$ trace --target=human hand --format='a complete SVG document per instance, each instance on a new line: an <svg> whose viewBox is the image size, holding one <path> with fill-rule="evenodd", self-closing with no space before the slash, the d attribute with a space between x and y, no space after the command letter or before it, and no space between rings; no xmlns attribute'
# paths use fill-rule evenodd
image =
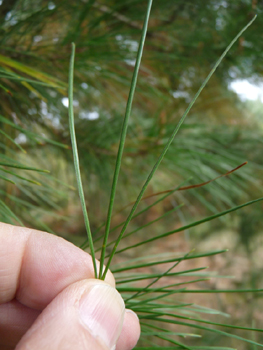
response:
<svg viewBox="0 0 263 350"><path fill-rule="evenodd" d="M112 349L121 350L130 350L135 346L140 334L140 328L138 319L134 313L126 309L120 294L116 291L114 277L109 271L104 282L94 279L94 275L91 257L79 248L61 238L47 233L0 223L0 350L22 350L26 349L35 350L73 350L107 350Z"/></svg>

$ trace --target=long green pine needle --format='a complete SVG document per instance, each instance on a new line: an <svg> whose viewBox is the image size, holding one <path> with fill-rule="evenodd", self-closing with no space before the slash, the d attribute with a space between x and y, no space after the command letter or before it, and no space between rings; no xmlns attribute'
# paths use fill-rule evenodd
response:
<svg viewBox="0 0 263 350"><path fill-rule="evenodd" d="M72 147L74 163L76 177L79 195L85 223L90 249L94 270L94 275L96 279L98 277L97 270L95 255L92 236L89 221L87 209L86 207L84 193L81 178L79 162L78 152L76 139L74 121L73 100L73 92L74 70L75 46L72 42L72 51L70 60L69 77L69 85L68 89L69 107L68 109L69 113L69 125Z"/></svg>
<svg viewBox="0 0 263 350"><path fill-rule="evenodd" d="M115 196L118 179L119 174L121 165L121 161L126 137L129 119L131 112L132 104L139 70L143 51L144 44L146 36L148 24L152 3L153 0L148 0L147 8L145 17L143 25L142 33L137 54L135 66L134 70L129 94L126 107L125 116L123 122L120 139L119 147L118 151L113 179L108 210L107 218L106 222L104 239L101 251L100 265L100 269L99 278L105 279L106 274L108 267L106 269L103 274L103 266L109 233L112 214Z"/></svg>
<svg viewBox="0 0 263 350"><path fill-rule="evenodd" d="M194 222L174 230L170 231L167 232L140 242L117 251L116 254L148 243L168 236L175 233L183 231L192 227L194 227L206 222L207 222L225 215L231 212L238 210L242 208L253 204L263 200L263 197L255 200L253 200L243 204L229 209L216 214Z"/></svg>
<svg viewBox="0 0 263 350"><path fill-rule="evenodd" d="M204 81L191 102L190 103L170 137L157 161L152 169L139 194L133 207L132 208L128 217L113 248L104 271L102 278L106 278L105 277L118 245L121 240L124 233L131 219L147 188L150 181L155 173L166 153L168 149L171 144L189 112L195 103L197 99L215 71L220 64L223 59L234 44L248 27L252 24L256 17L255 15L252 20L243 28L231 42L225 50L217 61L205 80Z"/></svg>

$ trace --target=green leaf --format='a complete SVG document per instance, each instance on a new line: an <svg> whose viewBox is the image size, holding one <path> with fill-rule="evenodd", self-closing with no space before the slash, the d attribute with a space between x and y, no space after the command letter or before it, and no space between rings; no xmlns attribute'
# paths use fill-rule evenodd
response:
<svg viewBox="0 0 263 350"><path fill-rule="evenodd" d="M142 33L137 54L135 66L134 70L129 94L121 133L119 147L116 162L112 185L109 205L106 223L105 230L104 240L102 245L100 263L100 267L99 278L104 280L109 267L108 263L106 267L103 272L103 267L105 255L110 228L110 225L114 202L118 179L119 174L121 165L121 161L124 148L125 140L127 132L128 125L131 112L132 104L135 91L140 65L143 52L144 43L145 41L150 13L152 4L152 0L148 0L147 6L146 13L143 25Z"/></svg>
<svg viewBox="0 0 263 350"><path fill-rule="evenodd" d="M75 47L74 43L72 43L72 50L70 63L69 76L69 93L68 91L69 98L69 122L70 132L74 162L76 176L79 195L80 199L86 228L88 237L91 254L94 270L94 275L97 279L97 269L94 249L93 242L88 215L87 209L86 207L84 193L81 178L79 163L77 144L75 132L74 120L73 101L73 87L74 69Z"/></svg>
<svg viewBox="0 0 263 350"><path fill-rule="evenodd" d="M223 59L234 44L248 27L252 24L256 17L256 15L237 35L231 42L220 57L204 81L186 110L173 132L166 144L162 152L147 178L141 190L133 207L130 212L117 240L113 248L104 271L104 279L108 270L113 257L117 249L118 245L121 240L124 233L138 205L141 200L146 189L148 185L156 171L164 157L167 151L184 121L186 117L204 88L217 68L220 64ZM103 248L105 250L106 246Z"/></svg>

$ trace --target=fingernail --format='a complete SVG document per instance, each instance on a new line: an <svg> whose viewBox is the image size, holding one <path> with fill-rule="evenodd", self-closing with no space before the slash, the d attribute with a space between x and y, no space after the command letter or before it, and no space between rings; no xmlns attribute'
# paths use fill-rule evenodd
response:
<svg viewBox="0 0 263 350"><path fill-rule="evenodd" d="M83 322L89 329L91 334L94 338L99 337L110 349L114 349L116 342L119 337L122 328L125 310L125 306L123 300L118 292L112 287L107 285L99 284L94 286L82 296L79 306L80 310L80 316Z"/></svg>
<svg viewBox="0 0 263 350"><path fill-rule="evenodd" d="M126 312L131 314L134 315L134 316L139 322L139 317L138 316L134 311L130 309L126 309Z"/></svg>

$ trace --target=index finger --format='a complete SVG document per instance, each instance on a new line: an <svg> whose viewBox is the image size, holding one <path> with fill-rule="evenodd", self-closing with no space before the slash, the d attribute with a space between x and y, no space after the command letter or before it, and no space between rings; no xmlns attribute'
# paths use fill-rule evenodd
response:
<svg viewBox="0 0 263 350"><path fill-rule="evenodd" d="M56 295L69 285L80 280L94 278L94 273L91 256L80 249L62 238L40 231L0 223L0 304L13 300L15 298L21 303L31 308L37 309L41 310L47 306ZM115 286L113 274L109 273L106 278L106 282Z"/></svg>

